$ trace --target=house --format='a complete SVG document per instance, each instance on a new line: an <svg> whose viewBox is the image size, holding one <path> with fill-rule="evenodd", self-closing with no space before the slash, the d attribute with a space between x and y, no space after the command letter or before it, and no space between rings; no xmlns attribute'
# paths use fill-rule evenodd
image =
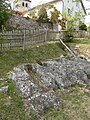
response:
<svg viewBox="0 0 90 120"><path fill-rule="evenodd" d="M73 10L73 15L79 11L81 11L82 15L86 15L86 11L84 6L82 0L36 0L38 1L34 0L36 1L33 0L31 3L31 0L10 0L11 6L12 6L12 10L18 11L21 12L25 12L26 15L29 11L35 10L40 6L44 4L51 4L55 6L57 10L59 10L63 15L64 10L65 12L65 9L68 14L72 8Z"/></svg>
<svg viewBox="0 0 90 120"><path fill-rule="evenodd" d="M22 13L22 16L29 16L27 15L31 12L29 11L34 11L34 12L38 18L38 12L41 6L45 4L46 4L47 7L49 5L47 4L52 5L62 14L62 16L60 16L60 19L63 15L66 10L66 13L69 14L72 9L72 13L73 17L77 12L80 12L82 16L86 15L86 11L84 6L82 0L36 0L38 1L34 0L36 1L33 0L31 3L31 0L15 0L10 0L12 5L12 9L15 11L18 11ZM51 11L53 11L52 7L51 9L47 9L46 7L48 16L49 18L51 14ZM84 22L84 18L81 18L80 21ZM62 27L58 26L59 29L62 29L60 28ZM18 2L16 3L15 1L16 1Z"/></svg>
<svg viewBox="0 0 90 120"><path fill-rule="evenodd" d="M27 11L31 9L31 0L10 0L12 10L23 14L22 15L23 17L26 13L26 11ZM25 14L24 13L25 11Z"/></svg>
<svg viewBox="0 0 90 120"><path fill-rule="evenodd" d="M80 12L81 15L84 16L86 15L86 11L84 6L82 0L39 0L36 2L36 6L31 9L31 11L35 11L36 15L38 15L38 10L39 12L40 6L41 6L45 4L46 4L47 7L49 5L47 4L52 5L59 11L60 11L60 12L62 15L62 17L65 12L68 14L71 12L69 11L72 11L72 15L73 17L76 13ZM48 18L49 16L50 18L50 14L53 9L47 9ZM84 17L79 20L83 22L84 22L85 18L84 20ZM31 6L32 8L32 5L33 1L32 1ZM43 2L40 2L41 1Z"/></svg>
<svg viewBox="0 0 90 120"><path fill-rule="evenodd" d="M65 11L66 9L67 13L69 13L71 9L73 9L73 15L80 10L84 16L86 14L86 11L84 6L82 0L38 0L34 6L34 7L33 7L33 0L31 4L31 7L32 9L35 9L36 7L39 7L40 5L43 5L43 4L51 4L54 5L60 12L63 13L63 11ZM33 7L33 8L32 7Z"/></svg>
<svg viewBox="0 0 90 120"><path fill-rule="evenodd" d="M80 12L82 16L85 16L86 15L86 11L84 6L82 0L64 0L64 8L66 8L66 12L69 13L72 8L72 15L74 15L78 12ZM85 17L81 18L81 21L84 22L84 18Z"/></svg>

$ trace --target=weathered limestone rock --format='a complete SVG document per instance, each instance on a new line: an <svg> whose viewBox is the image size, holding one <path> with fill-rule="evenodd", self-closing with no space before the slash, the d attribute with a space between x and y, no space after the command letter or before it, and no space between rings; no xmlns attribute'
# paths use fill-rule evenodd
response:
<svg viewBox="0 0 90 120"><path fill-rule="evenodd" d="M57 95L54 90L58 89L59 88L68 88L68 87L73 85L80 84L85 85L90 84L90 80L89 80L88 76L90 76L90 62L87 61L83 59L78 58L69 60L70 59L67 59L62 56L62 57L57 58L57 59L45 61L41 62L41 61L35 64L24 64L20 66L14 68L12 72L9 73L9 78L12 79L13 82L15 82L17 88L20 92L23 99L26 100L27 98L28 103L30 103L29 108L30 106L30 110L34 110L36 112L40 114L43 113L46 108L53 107L57 107L60 105L60 101ZM40 77L35 78L36 75ZM34 76L35 75L33 78L32 74L32 72ZM41 84L37 83L40 82L41 82ZM48 89L43 89L46 88Z"/></svg>
<svg viewBox="0 0 90 120"><path fill-rule="evenodd" d="M16 67L12 70L14 71L10 73L9 78L10 79L11 79L15 82L17 89L19 89L23 98L27 98L32 96L32 95L41 91L42 91L37 85L32 82L32 79L29 75L24 69L24 66L18 66L20 67Z"/></svg>
<svg viewBox="0 0 90 120"><path fill-rule="evenodd" d="M9 92L8 91L8 86L5 86L0 88L0 92L5 93Z"/></svg>
<svg viewBox="0 0 90 120"><path fill-rule="evenodd" d="M0 78L0 81L6 81L6 78Z"/></svg>
<svg viewBox="0 0 90 120"><path fill-rule="evenodd" d="M41 93L41 94L36 95L32 97L31 96L31 100L30 98L29 100L36 112L37 111L39 113L43 112L44 110L51 107L55 107L58 108L60 104L60 102L58 98L57 99L55 92L53 90L49 90L51 91Z"/></svg>
<svg viewBox="0 0 90 120"><path fill-rule="evenodd" d="M0 77L0 81L3 81L5 79L1 78Z"/></svg>
<svg viewBox="0 0 90 120"><path fill-rule="evenodd" d="M36 84L35 84L33 79L31 77L26 71L25 68L26 70L26 65L22 65L22 66L15 67L13 71L9 73L9 79L10 79L14 80L12 81L15 82L17 88L20 92L23 99L27 99L29 101L30 105L27 105L31 108L29 109L32 110L40 114L43 113L44 109L51 107L58 107L60 103L60 101L58 97L57 96L54 91L49 89L48 92L46 89L46 91Z"/></svg>
<svg viewBox="0 0 90 120"><path fill-rule="evenodd" d="M58 59L53 61L52 60L50 61L42 62L42 66L41 64L36 64L32 65L33 71L34 71L40 75L42 80L47 87L55 88L56 87L64 87L64 88L77 84L86 84L90 83L87 77L89 74L90 76L90 62L88 62L84 60L78 58L74 60L70 60L66 59L63 57L62 57Z"/></svg>

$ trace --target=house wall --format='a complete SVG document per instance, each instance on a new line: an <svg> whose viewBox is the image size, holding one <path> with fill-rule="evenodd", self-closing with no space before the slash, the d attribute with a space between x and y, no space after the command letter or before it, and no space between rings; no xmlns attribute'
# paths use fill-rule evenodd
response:
<svg viewBox="0 0 90 120"><path fill-rule="evenodd" d="M72 0L64 0L64 8L68 14L70 9L71 11L72 9L72 14L73 16L78 12L80 11L81 13L81 15L85 15L83 8L80 1L76 2L75 2ZM84 22L84 19L82 19L80 20Z"/></svg>
<svg viewBox="0 0 90 120"><path fill-rule="evenodd" d="M60 10L61 15L63 12L63 2L62 1L58 1L58 2L52 4L59 12ZM54 25L53 26L53 30L56 31L60 31L62 28L61 27L58 23ZM54 10L52 9L50 10L48 10L47 13L50 19L51 13L50 12ZM57 19L61 19L63 17L61 16Z"/></svg>
<svg viewBox="0 0 90 120"><path fill-rule="evenodd" d="M63 4L61 0L53 3L50 4L52 5L58 10L59 10L62 15L63 10L62 7L63 9ZM58 31L59 30L60 31L61 30L61 26L57 23L58 24L53 25L53 29L54 31ZM51 12L55 9L52 8L50 9L46 9L47 11L48 18L52 17L51 16ZM38 17L38 10L39 12L38 8L35 8L34 11L35 11L35 15ZM53 0L46 0L45 2L43 0L43 3L48 3L46 2L49 1L49 2ZM63 16L60 16L60 20L62 17Z"/></svg>
<svg viewBox="0 0 90 120"><path fill-rule="evenodd" d="M59 2L53 3L51 4L59 11L60 11L61 14L62 12L62 5L63 7L62 1L57 1ZM52 8L51 9L47 9L47 13L49 18L51 17L51 11L55 10Z"/></svg>
<svg viewBox="0 0 90 120"><path fill-rule="evenodd" d="M90 15L86 16L85 22L87 26L90 26Z"/></svg>
<svg viewBox="0 0 90 120"><path fill-rule="evenodd" d="M63 6L62 1L58 1L60 2L57 2L53 4L56 8L58 10L62 13L62 8Z"/></svg>
<svg viewBox="0 0 90 120"><path fill-rule="evenodd" d="M60 14L61 12L63 16L63 14L65 11L66 10L67 15L72 9L72 16L73 16L78 12L80 11L81 13L81 15L85 15L83 8L80 1L76 2L73 0L58 0L60 1L56 0L56 3L55 1L51 3L55 8L56 6L56 9L60 11ZM36 6L42 4L53 1L54 0L37 0L39 1L35 4ZM51 11L53 11L53 9L49 9L49 11L47 8L47 12L50 19L51 15ZM84 22L85 19L83 18L81 18L80 21ZM59 26L58 24L58 30L62 29L61 28L60 24ZM38 10L36 10L36 15L38 12ZM62 16L60 16L60 20L62 17ZM79 22L75 23L78 24L78 23Z"/></svg>
<svg viewBox="0 0 90 120"><path fill-rule="evenodd" d="M9 0L11 5L12 11L14 8L14 1L16 0Z"/></svg>
<svg viewBox="0 0 90 120"><path fill-rule="evenodd" d="M31 2L27 1L28 0L21 0L17 2L17 3L16 5L15 0L10 0L11 6L13 10L21 12L25 11L31 8ZM17 6L17 4L18 4L18 5Z"/></svg>
<svg viewBox="0 0 90 120"><path fill-rule="evenodd" d="M46 3L53 1L51 0L36 0L38 1L34 0L36 1L32 0L31 7L32 8L39 5Z"/></svg>

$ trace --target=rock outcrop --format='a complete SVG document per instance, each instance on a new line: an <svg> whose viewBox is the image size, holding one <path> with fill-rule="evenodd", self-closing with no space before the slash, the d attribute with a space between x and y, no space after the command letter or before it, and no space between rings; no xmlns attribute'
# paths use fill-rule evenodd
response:
<svg viewBox="0 0 90 120"><path fill-rule="evenodd" d="M31 77L27 72L25 69L26 67L26 65L22 65L22 66L15 67L13 71L9 73L9 79L12 79L15 84L17 89L19 90L21 95L23 99L23 100L27 99L29 104L28 106L30 106L30 110L32 111L32 110L40 114L44 112L44 110L50 107L58 107L60 105L60 101L58 97L52 89L42 89L42 87L40 87L37 83L36 85L34 81Z"/></svg>
<svg viewBox="0 0 90 120"><path fill-rule="evenodd" d="M2 86L4 87L0 87L0 93L7 93L8 91L8 86Z"/></svg>
<svg viewBox="0 0 90 120"><path fill-rule="evenodd" d="M6 78L0 78L0 84L1 82L0 87L0 93L8 93L9 87L10 86L8 86L3 83L7 83L6 79L7 80Z"/></svg>
<svg viewBox="0 0 90 120"><path fill-rule="evenodd" d="M15 84L17 88L20 92L22 97L24 100L27 99L30 105L30 110L33 110L38 113L42 113L44 110L45 109L51 107L56 107L60 106L60 100L57 95L55 91L56 89L65 88L65 89L69 87L74 85L79 84L85 85L90 84L89 75L90 77L90 62L87 61L79 58L74 59L70 60L63 57L62 57L55 59L41 62L41 61L35 64L25 64L14 68L12 72L9 73L9 78L12 79Z"/></svg>
<svg viewBox="0 0 90 120"><path fill-rule="evenodd" d="M55 60L48 61L39 63L40 64L33 64L32 66L32 70L40 75L42 80L44 84L48 87L54 88L57 87L61 88L62 87L66 88L73 85L78 84L88 84L89 82L88 77L90 74L90 62L88 62L85 60L78 58L77 58L73 60L69 60L64 58L65 57L61 57Z"/></svg>

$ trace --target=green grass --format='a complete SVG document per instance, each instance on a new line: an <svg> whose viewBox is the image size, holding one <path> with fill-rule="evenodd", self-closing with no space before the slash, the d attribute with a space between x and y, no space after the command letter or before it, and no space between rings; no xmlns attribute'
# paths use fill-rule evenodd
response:
<svg viewBox="0 0 90 120"><path fill-rule="evenodd" d="M90 88L89 84L87 87L76 85L78 86L76 86L69 88L69 92L65 92L64 90L60 90L60 89L55 92L60 96L61 104L60 108L56 109L52 108L48 109L46 109L44 114L45 115L41 116L42 120L74 120L72 119L76 120L80 119L81 120L90 120L90 90L89 92ZM22 99L21 98L18 94L18 92L15 87L13 83L9 80L8 80L7 84L9 87L9 89L8 94L4 94L0 93L0 120L39 120L35 114L35 113L32 112L30 115L26 115L24 110L23 103Z"/></svg>
<svg viewBox="0 0 90 120"><path fill-rule="evenodd" d="M29 48L24 50L24 52L22 49L12 50L0 51L0 77L5 77L7 73L8 72L13 69L13 67L23 63L35 63L40 60L45 60L54 58L58 57L62 54L66 55L66 52L61 49L59 43L53 43L51 44L46 44L37 46L33 46ZM35 113L32 113L28 116L26 116L26 114L24 110L22 98L19 95L19 94L11 80L7 80L7 82L5 81L0 81L0 87L7 86L8 84L9 88L8 93L6 94L0 93L0 120L37 120Z"/></svg>
<svg viewBox="0 0 90 120"><path fill-rule="evenodd" d="M42 120L90 120L90 86L88 85L87 87L83 86L76 86L69 88L69 92L65 92L64 90L60 90L60 89L56 91L59 96L60 96L61 104L60 108L58 109L54 109L52 108L45 110L45 113L42 117L41 115ZM5 77L7 72L8 72L13 69L13 67L23 63L35 63L40 60L44 60L51 59L58 57L63 54L66 55L66 52L61 49L61 47L59 43L54 43L50 44L40 45L39 47L35 46L30 47L32 48L25 49L25 51L19 49L15 50L0 51L0 77ZM7 82L3 81L0 81L0 87L8 85L9 87L8 94L0 93L0 120L39 120L41 119L37 119L36 115L33 112L29 115L25 112L22 99L19 95L19 93L16 89L14 84L13 84L11 80L7 80ZM70 47L73 48L76 43L69 43Z"/></svg>
<svg viewBox="0 0 90 120"><path fill-rule="evenodd" d="M12 80L8 80L6 84L4 84L9 86L8 94L7 92L7 94L1 93L0 94L0 120L29 120L29 117L26 116L25 113L23 105L23 102L20 96L19 96L17 91L14 85L11 81Z"/></svg>
<svg viewBox="0 0 90 120"><path fill-rule="evenodd" d="M76 44L84 45L88 46L86 45L90 45L90 38L86 39L88 38L73 38L75 39L71 42L66 43L72 50L74 48Z"/></svg>
<svg viewBox="0 0 90 120"><path fill-rule="evenodd" d="M87 90L90 89L90 85L88 88L88 89L83 86L84 87L81 87L77 85L78 86L76 86L72 88L70 88L70 91L66 93L65 91L61 90L58 91L58 93L62 102L61 108L59 109L50 109L46 111L45 116L44 115L45 120L90 120L90 92Z"/></svg>
<svg viewBox="0 0 90 120"><path fill-rule="evenodd" d="M73 41L73 43L86 44L90 44L90 38L75 38Z"/></svg>
<svg viewBox="0 0 90 120"><path fill-rule="evenodd" d="M19 49L15 50L0 51L0 77L4 76L8 72L11 70L12 70L13 67L23 63L34 63L38 61L39 60L43 60L50 59L60 56L62 54L66 55L65 51L64 51L60 48L60 44L58 43L54 43L50 44L47 44L39 46L40 47L35 46L24 50L24 51Z"/></svg>
<svg viewBox="0 0 90 120"><path fill-rule="evenodd" d="M67 43L67 44L72 50L76 50L74 49L77 44L79 47L78 51L77 49L76 52L78 56L84 55L86 58L90 59L90 39L82 39L78 38L80 39L74 39L73 43Z"/></svg>

